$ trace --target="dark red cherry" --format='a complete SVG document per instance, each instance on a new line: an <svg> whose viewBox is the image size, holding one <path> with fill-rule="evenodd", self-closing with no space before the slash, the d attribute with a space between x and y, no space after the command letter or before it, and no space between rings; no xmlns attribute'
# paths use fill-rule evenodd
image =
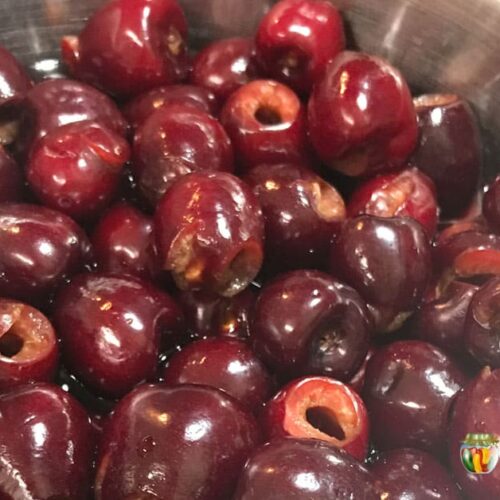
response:
<svg viewBox="0 0 500 500"><path fill-rule="evenodd" d="M232 172L234 168L234 160L231 142L224 129L216 119L204 112L188 105L173 104L159 109L144 122L136 131L133 146L133 169L139 190L150 206L155 207L163 195L177 179L189 173L197 171L219 171Z"/></svg>
<svg viewBox="0 0 500 500"><path fill-rule="evenodd" d="M235 150L238 167L243 171L247 171L254 166L264 163L305 162L308 157L308 142L306 132L306 118L304 108L296 94L290 89L284 85L271 80L256 80L241 87L231 95L225 104L221 112L221 122L226 129L232 141Z"/></svg>
<svg viewBox="0 0 500 500"><path fill-rule="evenodd" d="M215 94L220 103L224 102L232 93L255 78L257 73L253 59L254 45L252 39L242 38L230 38L215 41L208 45L198 53L194 60L190 79L192 83L209 90Z"/></svg>
<svg viewBox="0 0 500 500"><path fill-rule="evenodd" d="M73 76L120 97L133 96L158 86L178 82L186 76L188 59L186 48L187 26L183 12L175 0L112 0L94 13L78 37L72 36L64 37L61 42L62 57Z"/></svg>
<svg viewBox="0 0 500 500"><path fill-rule="evenodd" d="M376 347L372 345L368 350L368 351L363 362L355 374L348 380L347 384L358 393L361 394L363 389L366 376L366 372L367 366L369 361L376 351Z"/></svg>
<svg viewBox="0 0 500 500"><path fill-rule="evenodd" d="M335 170L350 176L358 176L402 166L416 145L417 137L417 121L409 89L401 74L384 60L358 52L346 51L337 56L326 68L324 77L317 82L310 99L308 111L310 136L314 147L322 160Z"/></svg>
<svg viewBox="0 0 500 500"><path fill-rule="evenodd" d="M337 9L329 2L322 0L282 0L272 7L261 21L256 34L256 55L258 63L266 75L288 85L300 94L307 94L323 74L326 64L345 48L345 40L342 19Z"/></svg>
<svg viewBox="0 0 500 500"><path fill-rule="evenodd" d="M88 260L90 248L87 238L80 227L64 214L51 209L29 204L2 203L0 207L0 296L11 297L30 302L49 299L48 295L64 282L66 278L79 271Z"/></svg>
<svg viewBox="0 0 500 500"><path fill-rule="evenodd" d="M372 475L356 460L346 452L328 443L313 439L301 439L283 438L271 442L256 450L247 463L240 478L234 500L255 500L272 499L309 500L355 499L372 500L379 498L376 492Z"/></svg>
<svg viewBox="0 0 500 500"><path fill-rule="evenodd" d="M271 395L273 384L270 376L266 369L244 341L226 338L209 338L190 343L168 360L168 364L163 374L164 382L170 385L181 384L198 384L211 386L224 391L236 399L243 405L252 411L257 411L260 407Z"/></svg>
<svg viewBox="0 0 500 500"><path fill-rule="evenodd" d="M118 189L124 165L130 158L130 149L125 139L120 135L96 122L83 121L63 126L48 133L34 146L26 167L26 174L29 185L40 201L45 205L58 210L77 219L86 219L94 217L112 201Z"/></svg>
<svg viewBox="0 0 500 500"><path fill-rule="evenodd" d="M90 495L92 464L94 457L94 433L88 416L79 403L57 386L48 384L24 385L10 392L0 395L0 440L2 447L0 473L0 499L60 499L87 500Z"/></svg>
<svg viewBox="0 0 500 500"><path fill-rule="evenodd" d="M500 175L489 185L488 189L483 198L482 211L484 217L489 225L496 233L500 233Z"/></svg>
<svg viewBox="0 0 500 500"><path fill-rule="evenodd" d="M7 105L18 104L24 97L26 93L33 85L32 81L26 71L12 53L0 45L0 80L2 83L0 86L0 107Z"/></svg>
<svg viewBox="0 0 500 500"><path fill-rule="evenodd" d="M55 375L59 354L57 339L53 328L49 320L38 310L28 305L6 299L0 299L0 392L25 382L36 381L51 381Z"/></svg>
<svg viewBox="0 0 500 500"><path fill-rule="evenodd" d="M105 274L84 274L77 277L59 292L54 308L54 324L60 337L64 361L73 373L96 392L113 397L122 396L137 384L145 380L149 380L155 376L161 345L173 347L178 339L181 319L179 307L167 294L136 278Z"/></svg>
<svg viewBox="0 0 500 500"><path fill-rule="evenodd" d="M24 181L22 172L20 168L13 159L0 144L0 202L17 201L22 201L24 194Z"/></svg>
<svg viewBox="0 0 500 500"><path fill-rule="evenodd" d="M432 455L420 450L409 448L405 448L383 452L379 455L376 462L369 467L378 484L381 497L393 500L459 500L461 496L455 484L447 471Z"/></svg>
<svg viewBox="0 0 500 500"><path fill-rule="evenodd" d="M397 173L384 174L373 178L361 184L350 197L348 205L348 213L350 217L365 214L383 217L410 217L418 221L426 230L431 239L437 230L438 210L434 185L428 177L415 168L410 168Z"/></svg>
<svg viewBox="0 0 500 500"><path fill-rule="evenodd" d="M473 113L467 102L455 95L432 94L418 97L414 101L419 123L419 141L410 161L432 179L436 186L438 201L443 216L448 217L456 216L465 210L472 200L477 189L481 167L481 142L477 123Z"/></svg>
<svg viewBox="0 0 500 500"><path fill-rule="evenodd" d="M447 416L454 397L466 381L464 375L453 361L444 352L428 343L419 341L398 341L378 349L368 363L363 393L363 399L369 412L372 429L371 436L381 450L404 447L414 447L440 455L445 451L443 440L447 430Z"/></svg>
<svg viewBox="0 0 500 500"><path fill-rule="evenodd" d="M255 278L262 264L264 224L261 209L250 188L237 178L230 174L221 172L197 172L185 176L178 180L160 201L155 216L155 229L160 261L163 269L171 271L178 286L182 289L214 291L224 296L233 296L243 290Z"/></svg>
<svg viewBox="0 0 500 500"><path fill-rule="evenodd" d="M213 388L191 385L171 387L156 385L144 385L130 393L119 403L108 422L102 443L95 484L95 500L146 498L216 500L231 498L237 479L248 455L260 442L260 435L255 419L232 398Z"/></svg>
<svg viewBox="0 0 500 500"><path fill-rule="evenodd" d="M318 271L293 271L280 276L263 287L256 304L251 327L251 341L257 354L274 371L286 378L312 374L325 375L347 381L355 373L362 363L368 350L371 330L370 315L363 301L355 290Z"/></svg>
<svg viewBox="0 0 500 500"><path fill-rule="evenodd" d="M201 111L215 116L218 110L215 94L209 90L195 85L180 84L178 85L170 85L155 88L138 96L125 105L122 109L123 113L134 131L143 124L156 110L172 104L189 105Z"/></svg>
<svg viewBox="0 0 500 500"><path fill-rule="evenodd" d="M308 168L292 164L278 164L276 165L260 165L253 168L244 179L252 188L260 203L264 214L266 231L266 251L267 267L276 270L287 270L297 268L325 267L331 241L338 232L346 214L344 202L337 190Z"/></svg>
<svg viewBox="0 0 500 500"><path fill-rule="evenodd" d="M134 207L126 203L120 203L109 209L101 218L93 231L91 240L94 257L99 271L123 274L130 274L147 279L153 279L158 273L153 237L153 223L152 218L142 213Z"/></svg>

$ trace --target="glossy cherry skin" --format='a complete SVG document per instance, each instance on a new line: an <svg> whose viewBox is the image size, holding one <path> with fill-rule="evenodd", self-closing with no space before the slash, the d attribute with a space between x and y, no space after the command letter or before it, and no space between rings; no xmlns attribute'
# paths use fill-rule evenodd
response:
<svg viewBox="0 0 500 500"><path fill-rule="evenodd" d="M377 331L384 332L395 330L418 306L430 279L432 270L431 253L428 237L420 224L409 218L386 218L364 215L346 221L339 235L332 245L330 257L330 269L332 274L357 290L373 309Z"/></svg>
<svg viewBox="0 0 500 500"><path fill-rule="evenodd" d="M26 71L15 57L4 47L0 46L0 81L2 81L2 85L0 89L0 107L7 105L17 104L24 97L26 93L33 85L32 81Z"/></svg>
<svg viewBox="0 0 500 500"><path fill-rule="evenodd" d="M49 208L28 204L4 203L0 205L0 296L11 297L30 302L47 299L49 294L62 284L64 280L80 270L89 258L90 246L86 237L81 228L67 216Z"/></svg>
<svg viewBox="0 0 500 500"><path fill-rule="evenodd" d="M24 181L22 171L15 161L0 144L0 202L9 202L22 201L24 194Z"/></svg>
<svg viewBox="0 0 500 500"><path fill-rule="evenodd" d="M264 286L259 296L255 307L251 329L251 341L258 356L274 371L284 378L293 378L300 375L325 375L345 381L351 377L361 365L369 347L371 329L370 316L365 304L356 291L325 274L318 271L292 271L278 277Z"/></svg>
<svg viewBox="0 0 500 500"><path fill-rule="evenodd" d="M271 442L256 450L246 464L239 481L233 500L287 499L292 500L329 500L341 498L372 500L378 498L374 487L372 475L356 460L346 452L328 443L313 439L282 438Z"/></svg>
<svg viewBox="0 0 500 500"><path fill-rule="evenodd" d="M162 107L150 116L136 132L133 145L133 169L140 193L151 207L155 207L163 195L173 184L176 180L189 173L197 171L219 171L232 172L234 168L234 160L231 142L225 131L218 121L210 115L191 106L178 104Z"/></svg>
<svg viewBox="0 0 500 500"><path fill-rule="evenodd" d="M57 386L49 384L35 384L22 386L10 392L0 395L0 441L2 445L2 465L0 469L0 498L5 499L61 499L88 500L90 493L92 463L94 456L94 433L88 416L78 402Z"/></svg>
<svg viewBox="0 0 500 500"><path fill-rule="evenodd" d="M462 497L447 470L431 455L418 449L405 448L382 452L376 462L369 467L378 484L382 497L394 500L458 500Z"/></svg>
<svg viewBox="0 0 500 500"><path fill-rule="evenodd" d="M268 440L288 436L299 438L309 438L322 440L345 450L358 460L363 461L366 457L368 448L369 428L368 416L364 403L358 395L346 385L336 380L326 377L305 377L293 381L284 387L266 404L261 420L264 431Z"/></svg>
<svg viewBox="0 0 500 500"><path fill-rule="evenodd" d="M282 0L273 6L262 19L258 28L256 36L256 56L260 67L266 75L288 85L300 94L308 94L314 84L321 77L328 62L336 56L345 48L345 38L341 16L336 8L329 2L322 0Z"/></svg>
<svg viewBox="0 0 500 500"><path fill-rule="evenodd" d="M4 391L22 383L34 381L51 381L55 374L59 356L59 350L56 335L50 321L38 310L28 305L7 299L0 299L0 391Z"/></svg>
<svg viewBox="0 0 500 500"><path fill-rule="evenodd" d="M218 500L231 497L236 481L248 455L261 441L259 429L253 416L229 396L213 388L193 385L182 385L171 387L156 385L143 385L130 393L119 403L109 420L100 451L95 484L95 500L106 500L110 498L138 498L144 495L172 500Z"/></svg>
<svg viewBox="0 0 500 500"><path fill-rule="evenodd" d="M194 59L190 80L194 84L209 90L216 96L220 103L224 102L230 95L240 87L248 83L257 76L257 72L254 61L254 44L252 39L238 37L214 41L201 50Z"/></svg>
<svg viewBox="0 0 500 500"><path fill-rule="evenodd" d="M107 274L81 274L59 292L54 308L54 324L61 339L64 362L84 383L100 394L113 397L122 396L137 384L155 376L161 345L172 347L178 339L181 316L179 307L167 294L136 278Z"/></svg>
<svg viewBox="0 0 500 500"><path fill-rule="evenodd" d="M224 391L237 400L251 411L257 411L262 404L271 396L273 385L271 377L267 370L245 342L236 339L222 338L209 338L196 341L185 346L180 352L176 353L168 360L168 364L163 374L164 382L170 385L181 384L199 384L211 386Z"/></svg>
<svg viewBox="0 0 500 500"><path fill-rule="evenodd" d="M256 165L264 163L303 162L307 160L309 154L306 127L306 117L304 108L296 94L286 86L272 80L256 80L241 87L228 98L221 112L220 118L232 141L235 150L238 167L243 171L247 171Z"/></svg>
<svg viewBox="0 0 500 500"><path fill-rule="evenodd" d="M419 341L397 341L378 350L368 363L363 394L363 398L368 410L372 427L371 436L380 450L404 447L416 447L440 456L444 451L443 437L446 433L448 411L455 395L465 383L465 377L456 364L444 352L428 343Z"/></svg>
<svg viewBox="0 0 500 500"><path fill-rule="evenodd" d="M261 210L255 197L248 186L231 174L220 172L197 172L185 176L178 180L165 195L158 206L155 216L155 233L162 268L171 271L178 286L183 289L212 291L224 296L233 296L245 289L258 273L263 259L263 246L264 224Z"/></svg>
<svg viewBox="0 0 500 500"><path fill-rule="evenodd" d="M368 351L363 362L357 371L347 382L349 386L359 394L361 394L363 389L366 376L366 372L367 366L369 361L376 351L376 348L373 344L368 350Z"/></svg>
<svg viewBox="0 0 500 500"><path fill-rule="evenodd" d="M409 89L401 74L384 60L358 52L345 51L330 62L325 71L324 77L318 81L311 95L308 106L309 132L314 148L323 161L335 170L350 176L358 176L402 166L416 145L417 137L417 121Z"/></svg>
<svg viewBox="0 0 500 500"><path fill-rule="evenodd" d="M490 226L496 233L500 233L500 175L489 185L488 189L483 198L482 211L484 217Z"/></svg>
<svg viewBox="0 0 500 500"><path fill-rule="evenodd" d="M467 471L461 460L461 446L468 433L485 433L500 436L500 421L498 417L500 410L500 370L492 371L488 368L484 368L480 374L466 386L464 390L458 394L451 415L448 436L449 460L455 477L467 496L471 498L498 498L500 494L500 467L496 467L488 474L473 474Z"/></svg>
<svg viewBox="0 0 500 500"><path fill-rule="evenodd" d="M91 239L92 243L93 255L99 271L107 273L129 274L146 279L153 279L158 273L153 234L153 223L152 218L144 214L130 204L120 203L110 208L101 218L93 231Z"/></svg>
<svg viewBox="0 0 500 500"><path fill-rule="evenodd" d="M132 129L135 130L139 127L157 110L163 107L173 104L189 105L201 111L215 116L218 110L215 94L205 88L194 85L180 84L159 87L155 88L136 97L126 104L122 109L123 114L128 121Z"/></svg>
<svg viewBox="0 0 500 500"><path fill-rule="evenodd" d="M69 36L62 39L61 46L63 59L73 76L104 90L108 93L122 97L133 96L158 86L170 84L180 81L186 76L188 62L186 48L187 25L183 12L175 0L113 0L94 13L78 37Z"/></svg>
<svg viewBox="0 0 500 500"><path fill-rule="evenodd" d="M268 268L280 270L318 268L325 267L331 241L338 232L346 214L345 205L341 196L333 186L329 184L311 170L303 166L291 164L257 165L243 179L251 186L261 205L265 219L266 237L266 263Z"/></svg>
<svg viewBox="0 0 500 500"><path fill-rule="evenodd" d="M62 126L50 132L36 143L30 156L26 169L27 180L32 190L44 205L58 210L77 219L86 219L94 217L112 201L118 189L123 167L130 157L130 149L125 139L120 135L96 122L85 121Z"/></svg>
<svg viewBox="0 0 500 500"><path fill-rule="evenodd" d="M350 197L348 205L348 216L353 217L363 214L385 217L410 217L418 221L425 228L428 235L432 238L436 232L438 219L438 209L434 185L428 177L415 168L409 168L397 173L382 174L361 184Z"/></svg>
<svg viewBox="0 0 500 500"><path fill-rule="evenodd" d="M455 95L430 94L419 97L414 100L419 126L419 139L418 144L410 160L411 164L416 166L432 179L436 186L438 201L443 216L448 217L456 216L465 210L472 200L477 188L481 169L481 146L480 135L477 122L471 109L467 102Z"/></svg>

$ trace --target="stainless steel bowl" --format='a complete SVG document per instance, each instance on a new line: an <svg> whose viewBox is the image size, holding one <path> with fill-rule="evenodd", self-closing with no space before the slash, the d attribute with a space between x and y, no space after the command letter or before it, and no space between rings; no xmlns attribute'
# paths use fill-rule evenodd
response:
<svg viewBox="0 0 500 500"><path fill-rule="evenodd" d="M362 50L384 56L401 69L416 92L446 91L460 94L472 103L480 119L485 147L485 163L490 174L498 171L500 163L500 41L500 0L334 0L335 4L343 11L351 40ZM101 0L0 0L0 43L10 49L38 75L58 72L58 44L61 35L78 33L88 15L105 2ZM189 19L194 42L200 43L218 37L251 34L263 13L273 2L269 0L180 0Z"/></svg>

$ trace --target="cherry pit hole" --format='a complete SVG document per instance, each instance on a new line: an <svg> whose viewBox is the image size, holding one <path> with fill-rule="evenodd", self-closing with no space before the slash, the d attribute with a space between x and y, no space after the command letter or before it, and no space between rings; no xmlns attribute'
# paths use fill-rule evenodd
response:
<svg viewBox="0 0 500 500"><path fill-rule="evenodd" d="M268 126L278 125L282 123L282 121L280 113L271 107L267 106L260 106L256 111L254 115L257 121L263 125Z"/></svg>
<svg viewBox="0 0 500 500"><path fill-rule="evenodd" d="M0 355L6 357L11 358L18 354L22 350L24 343L23 339L11 329L0 337Z"/></svg>
<svg viewBox="0 0 500 500"><path fill-rule="evenodd" d="M317 406L315 407L311 407L306 410L306 419L308 423L321 432L340 441L344 440L346 437L345 433L338 421L335 413L326 407Z"/></svg>

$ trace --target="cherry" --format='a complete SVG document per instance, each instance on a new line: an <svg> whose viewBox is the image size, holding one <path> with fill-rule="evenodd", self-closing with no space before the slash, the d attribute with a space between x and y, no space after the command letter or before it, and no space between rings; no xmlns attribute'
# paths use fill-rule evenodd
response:
<svg viewBox="0 0 500 500"><path fill-rule="evenodd" d="M265 220L266 236L266 251L267 267L280 270L303 268L325 267L331 240L338 232L346 213L344 202L337 190L308 168L292 164L279 164L275 165L259 165L254 168L243 178L252 188L262 207Z"/></svg>
<svg viewBox="0 0 500 500"><path fill-rule="evenodd" d="M254 61L254 45L251 39L237 37L214 41L201 50L194 59L190 82L209 90L215 94L220 103L224 102L230 95L240 87L248 83L257 76Z"/></svg>
<svg viewBox="0 0 500 500"><path fill-rule="evenodd" d="M4 391L22 383L32 381L51 381L55 375L59 354L57 339L53 328L49 320L38 310L28 305L7 299L0 299L0 390Z"/></svg>
<svg viewBox="0 0 500 500"><path fill-rule="evenodd" d="M378 447L383 450L402 447L414 447L440 455L444 451L442 441L447 429L447 415L454 397L465 383L465 377L455 363L443 351L425 342L411 340L394 342L377 350L368 363L363 393L363 399L369 412L372 429L372 437Z"/></svg>
<svg viewBox="0 0 500 500"><path fill-rule="evenodd" d="M346 452L326 442L313 439L281 438L266 444L255 451L248 461L240 478L237 490L233 498L235 500L290 499L326 500L340 498L372 500L379 498L376 493L372 475L357 461Z"/></svg>
<svg viewBox="0 0 500 500"><path fill-rule="evenodd" d="M293 271L280 276L264 286L259 296L255 307L251 329L251 340L258 356L282 377L287 378L310 374L326 375L346 382L355 373L362 363L368 350L371 330L370 316L365 304L355 290L318 271Z"/></svg>
<svg viewBox="0 0 500 500"><path fill-rule="evenodd" d="M426 174L434 181L437 191L438 202L444 217L455 217L465 210L472 200L477 190L481 166L481 147L480 136L477 122L469 105L457 95L443 94L422 95L414 100L419 126L419 142L411 158L410 163L416 166Z"/></svg>
<svg viewBox="0 0 500 500"><path fill-rule="evenodd" d="M345 450L362 462L366 457L368 448L369 426L368 414L361 398L351 389L346 385L336 380L325 377L305 377L293 381L281 389L266 405L262 416L263 428L269 440L282 436L289 436L297 438L309 438L320 439Z"/></svg>
<svg viewBox="0 0 500 500"><path fill-rule="evenodd" d="M136 278L105 274L84 274L77 277L59 292L54 308L54 324L62 342L62 349L65 363L82 381L96 392L111 397L121 397L140 382L151 379L155 376L161 345L172 347L178 339L181 318L178 306L167 294Z"/></svg>
<svg viewBox="0 0 500 500"><path fill-rule="evenodd" d="M489 225L496 233L500 233L500 176L498 176L489 186L487 191L483 197L482 212Z"/></svg>
<svg viewBox="0 0 500 500"><path fill-rule="evenodd" d="M370 305L374 314L377 331L384 332L395 330L418 306L431 276L431 251L427 236L420 224L409 218L386 218L364 215L346 221L338 237L332 245L330 259L330 268L333 274L357 290Z"/></svg>
<svg viewBox="0 0 500 500"><path fill-rule="evenodd" d="M224 296L233 296L243 290L255 277L260 269L263 257L263 241L264 225L261 210L251 190L242 181L228 173L218 172L197 172L185 176L178 180L166 194L158 206L155 216L155 230L160 259L163 269L171 271L178 286L182 289L214 291Z"/></svg>
<svg viewBox="0 0 500 500"><path fill-rule="evenodd" d="M409 89L401 74L384 60L366 54L346 51L337 56L326 68L324 77L317 82L309 101L308 111L310 136L314 147L322 160L335 170L350 176L358 176L402 166L416 145L417 137L417 121Z"/></svg>
<svg viewBox="0 0 500 500"><path fill-rule="evenodd" d="M372 357L375 354L376 350L375 346L371 346L368 351L363 362L360 367L347 383L349 387L350 387L358 393L361 394L364 386L366 375L366 371L369 361Z"/></svg>
<svg viewBox="0 0 500 500"><path fill-rule="evenodd" d="M50 132L37 142L31 153L26 169L26 174L30 187L43 204L78 219L87 219L95 216L112 201L118 189L123 167L130 157L130 148L124 138L96 122L83 121L63 126Z"/></svg>
<svg viewBox="0 0 500 500"><path fill-rule="evenodd" d="M433 237L437 229L438 211L434 185L428 177L415 168L410 168L397 173L382 174L361 184L350 197L348 205L348 213L350 217L365 214L383 217L410 217L420 222L426 230L429 237Z"/></svg>
<svg viewBox="0 0 500 500"><path fill-rule="evenodd" d="M29 204L3 203L0 207L0 295L33 302L40 300L46 301L54 290L63 283L65 279L81 269L89 259L90 246L84 232L66 215L51 209Z"/></svg>
<svg viewBox="0 0 500 500"><path fill-rule="evenodd" d="M29 91L33 85L30 77L14 55L5 48L0 45L0 81L2 81L0 88L0 107L19 103L24 97L27 91Z"/></svg>
<svg viewBox="0 0 500 500"><path fill-rule="evenodd" d="M95 500L155 497L159 498L214 499L230 498L239 474L249 453L260 443L259 429L251 413L241 408L237 402L222 392L212 388L192 385L182 385L174 387L143 385L130 393L120 401L108 422L102 443L95 485Z"/></svg>
<svg viewBox="0 0 500 500"><path fill-rule="evenodd" d="M2 445L2 465L0 469L0 499L59 499L88 500L90 493L92 461L94 457L94 433L88 416L79 403L57 386L49 384L35 384L22 386L0 396L0 441Z"/></svg>
<svg viewBox="0 0 500 500"><path fill-rule="evenodd" d="M0 144L0 202L17 201L21 201L24 197L24 182L22 172L21 170L14 160Z"/></svg>
<svg viewBox="0 0 500 500"><path fill-rule="evenodd" d="M139 190L151 207L155 207L163 195L178 178L195 171L218 171L233 172L234 161L231 143L224 129L216 119L206 113L191 106L181 104L164 106L151 115L137 130L134 138L133 153L134 160L133 167Z"/></svg>
<svg viewBox="0 0 500 500"><path fill-rule="evenodd" d="M122 97L133 96L158 86L178 82L186 76L187 68L187 54L186 47L187 25L183 12L175 0L113 0L95 12L78 37L70 36L64 37L61 42L62 56L72 75L112 94Z"/></svg>
<svg viewBox="0 0 500 500"><path fill-rule="evenodd" d="M308 155L308 142L306 132L306 118L304 108L296 94L290 89L284 85L271 80L256 80L241 87L232 94L226 102L221 112L221 122L226 129L233 143L239 168L243 171L247 171L254 166L262 163L299 162L307 161Z"/></svg>
<svg viewBox="0 0 500 500"><path fill-rule="evenodd" d="M256 56L259 64L266 75L288 85L300 94L306 94L311 90L314 83L322 76L326 64L344 49L345 43L343 26L341 17L337 9L328 2L323 0L282 0L273 6L262 19L258 28L256 36Z"/></svg>

